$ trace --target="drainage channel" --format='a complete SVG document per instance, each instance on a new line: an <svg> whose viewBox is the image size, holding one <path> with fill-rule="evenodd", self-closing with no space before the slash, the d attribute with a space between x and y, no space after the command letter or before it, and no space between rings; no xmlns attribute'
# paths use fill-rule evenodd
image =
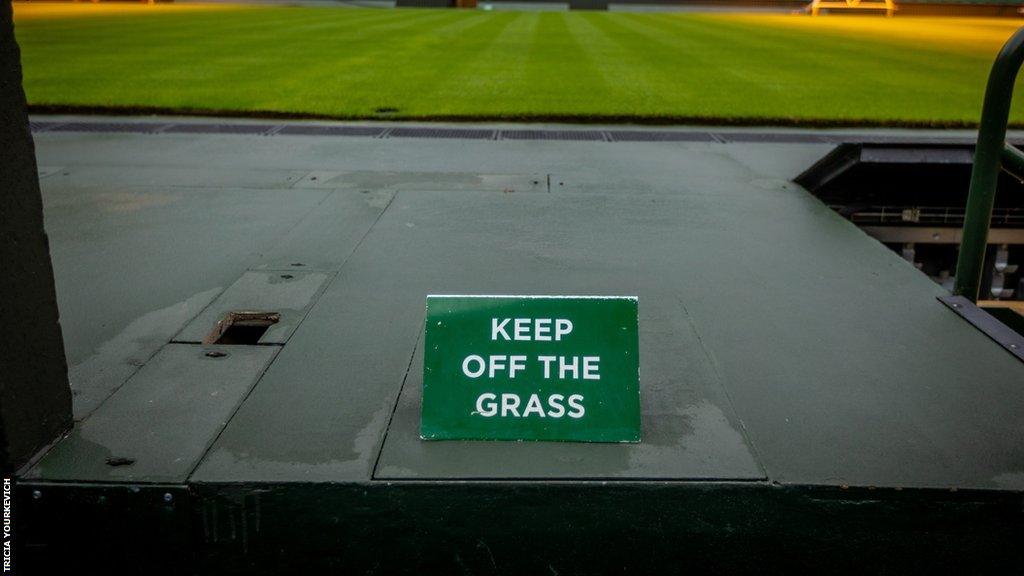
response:
<svg viewBox="0 0 1024 576"><path fill-rule="evenodd" d="M29 124L34 133L61 132L154 134L177 134L341 137L486 140L499 141L556 141L626 143L663 142L801 144L841 143L854 141L868 143L940 143L973 144L974 136L940 136L860 135L762 130L756 131L725 131L682 129L613 129L607 130L586 128L574 129L491 129L481 128L404 126L396 127L284 124L273 123L205 122L58 121L34 120Z"/></svg>

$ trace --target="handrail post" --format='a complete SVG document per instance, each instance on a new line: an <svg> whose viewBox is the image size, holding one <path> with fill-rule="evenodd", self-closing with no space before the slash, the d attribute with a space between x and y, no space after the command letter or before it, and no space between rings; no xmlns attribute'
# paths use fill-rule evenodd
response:
<svg viewBox="0 0 1024 576"><path fill-rule="evenodd" d="M1024 28L1021 28L1006 42L992 66L986 89L975 152L961 244L957 264L954 294L964 296L973 301L977 301L981 282L989 229L1005 140L1015 80L1024 59Z"/></svg>

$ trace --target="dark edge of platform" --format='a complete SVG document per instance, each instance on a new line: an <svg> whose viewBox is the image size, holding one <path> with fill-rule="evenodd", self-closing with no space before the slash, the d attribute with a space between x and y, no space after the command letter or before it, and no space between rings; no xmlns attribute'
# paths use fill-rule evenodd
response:
<svg viewBox="0 0 1024 576"><path fill-rule="evenodd" d="M1017 545L1024 528L1020 494L1003 492L786 486L766 483L594 482L487 483L373 482L357 484L195 484L171 488L158 486L22 484L16 488L22 563L51 567L102 560L116 572L145 568L152 573L280 573L284 571L325 572L342 568L349 572L585 573L630 570L650 573L684 565L719 572L751 571L774 573L797 569L833 572L923 571L987 573L1015 573L1024 568L1024 549ZM51 549L48 542L61 542L60 550Z"/></svg>

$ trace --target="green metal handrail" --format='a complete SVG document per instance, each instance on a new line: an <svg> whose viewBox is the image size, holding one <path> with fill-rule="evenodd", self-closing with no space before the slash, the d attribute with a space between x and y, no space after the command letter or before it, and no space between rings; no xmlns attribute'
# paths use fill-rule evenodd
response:
<svg viewBox="0 0 1024 576"><path fill-rule="evenodd" d="M1016 76L1024 61L1024 28L1021 28L1006 42L992 66L986 89L973 165L963 231L956 271L955 293L977 302L982 276L989 228L992 215L999 172L1004 167L1018 177L1024 176L1024 153L1006 143L1006 133Z"/></svg>

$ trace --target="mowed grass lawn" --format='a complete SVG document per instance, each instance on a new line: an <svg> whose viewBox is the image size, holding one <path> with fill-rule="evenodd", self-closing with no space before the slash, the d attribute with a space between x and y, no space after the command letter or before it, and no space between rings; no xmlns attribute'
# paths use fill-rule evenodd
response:
<svg viewBox="0 0 1024 576"><path fill-rule="evenodd" d="M986 76L996 51L1020 23L1012 19L953 19L832 15L816 18L798 15L545 12L463 10L248 7L221 5L119 5L15 3L16 36L21 45L27 95L34 108L113 108L265 114L274 113L341 118L478 119L813 124L926 124L952 126L977 123ZM1013 122L1024 121L1024 97L1013 109Z"/></svg>

